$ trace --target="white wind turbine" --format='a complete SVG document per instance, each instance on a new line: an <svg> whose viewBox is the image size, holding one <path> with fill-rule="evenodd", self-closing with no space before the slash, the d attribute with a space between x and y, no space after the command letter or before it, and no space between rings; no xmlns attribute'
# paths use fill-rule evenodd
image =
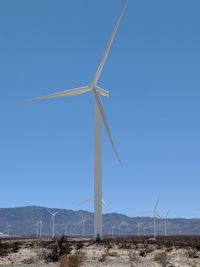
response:
<svg viewBox="0 0 200 267"><path fill-rule="evenodd" d="M113 225L112 225L112 239L114 235L115 226Z"/></svg>
<svg viewBox="0 0 200 267"><path fill-rule="evenodd" d="M38 220L36 224L34 224L34 227L36 227L36 236L38 239L39 233L39 222Z"/></svg>
<svg viewBox="0 0 200 267"><path fill-rule="evenodd" d="M70 225L66 224L64 228L64 235L67 236L68 232L68 226Z"/></svg>
<svg viewBox="0 0 200 267"><path fill-rule="evenodd" d="M157 205L158 205L159 198L158 198L153 209L153 210L142 212L143 213L151 213L153 217L153 223L154 235L155 240L157 236L157 226L156 221L157 217L161 218L156 209L157 209Z"/></svg>
<svg viewBox="0 0 200 267"><path fill-rule="evenodd" d="M137 234L139 238L140 235L140 223L137 223Z"/></svg>
<svg viewBox="0 0 200 267"><path fill-rule="evenodd" d="M46 209L51 215L51 221L49 222L52 222L52 238L56 237L55 236L55 217L58 213L62 211L63 210L60 210L54 213L47 209Z"/></svg>
<svg viewBox="0 0 200 267"><path fill-rule="evenodd" d="M121 234L121 230L122 226L127 226L127 223L125 222L121 222L119 226L119 230L118 228L119 232L119 237Z"/></svg>
<svg viewBox="0 0 200 267"><path fill-rule="evenodd" d="M86 221L83 217L82 215L82 220L78 223L81 224L82 224L82 236L84 239L85 235L85 223Z"/></svg>
<svg viewBox="0 0 200 267"><path fill-rule="evenodd" d="M67 90L49 95L40 97L34 100L43 100L57 98L61 98L71 96L76 96L87 92L91 92L93 96L95 105L95 119L94 142L94 239L99 241L102 237L102 182L101 159L101 120L103 123L115 154L121 164L120 158L113 141L106 116L101 100L100 96L109 97L109 92L103 89L97 85L108 56L114 39L118 29L119 25L124 14L128 4L128 0L127 0L125 6L122 11L112 34L109 41L99 66L93 79L91 83L87 86L74 89L70 90Z"/></svg>
<svg viewBox="0 0 200 267"><path fill-rule="evenodd" d="M6 230L7 228L7 232L8 238L10 236L10 232L11 224L10 226L7 222Z"/></svg>
<svg viewBox="0 0 200 267"><path fill-rule="evenodd" d="M145 228L144 223L140 222L142 223L137 223L137 227L138 237L140 236L140 226L144 227L143 228L143 236L145 236Z"/></svg>
<svg viewBox="0 0 200 267"><path fill-rule="evenodd" d="M167 229L167 219L169 212L168 210L164 218L164 224L165 236L169 235L168 234Z"/></svg>
<svg viewBox="0 0 200 267"><path fill-rule="evenodd" d="M39 232L39 236L41 239L42 235L42 229L43 223L41 219L41 217L39 221L38 220Z"/></svg>

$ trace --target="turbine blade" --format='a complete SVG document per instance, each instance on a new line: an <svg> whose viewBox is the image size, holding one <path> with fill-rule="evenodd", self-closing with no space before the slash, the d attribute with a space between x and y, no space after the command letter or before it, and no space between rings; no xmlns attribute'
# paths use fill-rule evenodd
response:
<svg viewBox="0 0 200 267"><path fill-rule="evenodd" d="M93 88L90 86L85 86L87 87L82 87L69 90L67 90L56 93L44 96L38 97L34 99L30 100L30 102L33 102L42 100L46 100L56 98L61 98L66 97L79 95L87 92L91 90Z"/></svg>
<svg viewBox="0 0 200 267"><path fill-rule="evenodd" d="M94 84L96 85L97 84L99 79L104 66L109 53L114 39L116 34L122 18L124 14L128 4L128 0L127 0L125 6L122 11L119 17L112 34L110 38L105 51L102 58L99 66L97 70L94 78L93 83Z"/></svg>
<svg viewBox="0 0 200 267"><path fill-rule="evenodd" d="M84 200L77 205L79 206L91 201L92 199L93 201L93 197L91 197L89 198L85 200Z"/></svg>
<svg viewBox="0 0 200 267"><path fill-rule="evenodd" d="M49 209L46 209L52 216L53 214Z"/></svg>
<svg viewBox="0 0 200 267"><path fill-rule="evenodd" d="M107 205L103 199L102 198L102 203L105 208Z"/></svg>
<svg viewBox="0 0 200 267"><path fill-rule="evenodd" d="M95 89L92 90L94 97L95 101L101 115L106 131L111 144L115 154L117 158L121 165L122 165L122 163L118 153L116 149L113 141L112 138L109 127L105 112L102 105L100 98L97 93Z"/></svg>
<svg viewBox="0 0 200 267"><path fill-rule="evenodd" d="M156 209L158 204L159 198L158 196L156 203L154 207L154 212Z"/></svg>
<svg viewBox="0 0 200 267"><path fill-rule="evenodd" d="M158 212L155 212L157 216L161 219L162 219Z"/></svg>
<svg viewBox="0 0 200 267"><path fill-rule="evenodd" d="M168 210L165 216L166 219L169 213L169 210Z"/></svg>
<svg viewBox="0 0 200 267"><path fill-rule="evenodd" d="M55 211L54 216L56 215L62 211L64 210L60 210L56 212Z"/></svg>
<svg viewBox="0 0 200 267"><path fill-rule="evenodd" d="M94 198L95 197L91 197L85 200L80 203L79 204L78 206L82 205L93 200ZM106 206L106 204L104 200L102 198L102 203L105 208Z"/></svg>

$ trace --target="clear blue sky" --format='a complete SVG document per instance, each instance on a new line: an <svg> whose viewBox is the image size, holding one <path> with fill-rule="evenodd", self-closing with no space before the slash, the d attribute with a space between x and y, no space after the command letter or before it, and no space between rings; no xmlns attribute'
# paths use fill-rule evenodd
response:
<svg viewBox="0 0 200 267"><path fill-rule="evenodd" d="M86 94L78 97L61 99L29 104L23 102L28 99L58 91L86 85L90 83L98 65L108 39L124 4L124 0L42 0L17 0L6 0L0 2L0 133L0 174L1 184L0 207L8 207L30 205L40 205L71 209L81 209L76 205L93 194L93 134L94 108L91 94ZM193 209L200 206L200 53L200 4L199 0L155 1L130 0L129 6L121 25L99 83L104 88L110 91L111 95L109 99L103 99L113 137L125 166L120 167L103 130L103 196L108 205L104 212L118 212L133 216L152 207L158 195L160 195L159 211L162 215L170 208L170 217L193 217L197 214ZM92 203L80 208L88 210L93 210Z"/></svg>

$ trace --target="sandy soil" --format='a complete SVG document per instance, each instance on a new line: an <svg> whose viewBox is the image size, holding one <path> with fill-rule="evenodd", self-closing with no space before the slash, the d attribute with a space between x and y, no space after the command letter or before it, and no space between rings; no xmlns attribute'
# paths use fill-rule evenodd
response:
<svg viewBox="0 0 200 267"><path fill-rule="evenodd" d="M114 241L100 244L96 244L91 241L86 240L81 242L81 248L77 250L76 241L73 241L73 247L71 254L77 253L77 251L85 254L85 260L81 266L86 267L103 267L107 266L112 267L112 266L119 267L158 267L162 266L171 267L200 267L200 250L197 249L199 240L193 248L193 241L190 245L183 243L183 247L172 244L171 246L167 245L153 243L146 240L142 243L133 243L123 240L123 242L118 241ZM4 255L0 257L0 266L15 267L59 267L59 262L53 263L46 263L44 259L41 256L44 250L48 250L49 243L46 244L47 248L45 248L45 243L41 244L29 240L24 243L22 242L17 252Z"/></svg>

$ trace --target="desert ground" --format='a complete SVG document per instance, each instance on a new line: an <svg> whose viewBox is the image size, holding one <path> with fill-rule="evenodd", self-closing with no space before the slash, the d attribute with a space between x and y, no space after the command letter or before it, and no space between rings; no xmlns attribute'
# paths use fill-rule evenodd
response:
<svg viewBox="0 0 200 267"><path fill-rule="evenodd" d="M96 243L90 239L84 239L60 237L53 239L44 239L40 240L32 239L8 239L0 240L0 266L8 266L53 267L77 267L81 266L88 267L102 266L131 267L157 267L161 266L172 267L185 267L189 266L196 267L200 267L200 237L179 236L175 236L171 237L159 237L155 240L151 237L137 237L105 238L101 243Z"/></svg>

